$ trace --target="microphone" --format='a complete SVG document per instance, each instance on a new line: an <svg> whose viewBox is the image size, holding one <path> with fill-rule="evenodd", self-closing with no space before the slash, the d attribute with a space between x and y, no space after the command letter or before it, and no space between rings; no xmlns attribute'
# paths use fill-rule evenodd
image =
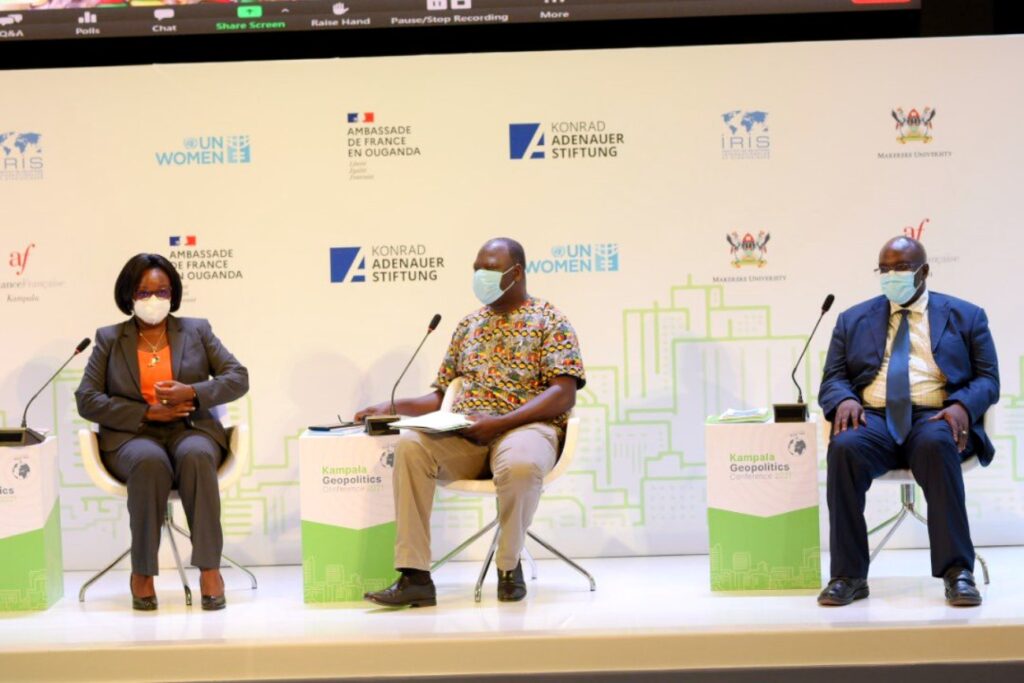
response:
<svg viewBox="0 0 1024 683"><path fill-rule="evenodd" d="M428 325L427 331L394 384L390 396L390 415L369 416L365 419L366 425L366 432L371 435L397 434L398 430L391 429L388 425L398 420L395 404L395 397L397 388L428 337L439 326L441 319L441 314L435 314Z"/></svg>
<svg viewBox="0 0 1024 683"><path fill-rule="evenodd" d="M86 349L91 343L91 338L84 338L76 347L73 353L27 402L22 417L20 427L16 429L6 429L0 430L0 446L22 446L38 444L44 440L44 435L32 429L27 426L27 412L34 401L42 392L76 356Z"/></svg>
<svg viewBox="0 0 1024 683"><path fill-rule="evenodd" d="M798 401L794 404L774 404L773 409L776 422L804 422L807 418L807 408L802 393L802 388L796 379L795 375L824 316L831 308L835 299L834 294L828 294L821 306L820 314L795 364L790 377L798 391Z"/></svg>

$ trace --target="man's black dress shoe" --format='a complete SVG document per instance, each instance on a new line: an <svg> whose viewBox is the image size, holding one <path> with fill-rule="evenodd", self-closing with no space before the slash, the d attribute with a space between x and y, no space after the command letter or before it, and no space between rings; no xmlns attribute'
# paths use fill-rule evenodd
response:
<svg viewBox="0 0 1024 683"><path fill-rule="evenodd" d="M965 568L957 567L952 567L944 574L945 595L947 603L952 606L964 607L979 606L982 602L982 597L976 586L975 580L971 571Z"/></svg>
<svg viewBox="0 0 1024 683"><path fill-rule="evenodd" d="M817 599L818 604L824 606L845 606L856 600L867 598L870 594L866 578L833 577L819 595Z"/></svg>
<svg viewBox="0 0 1024 683"><path fill-rule="evenodd" d="M522 569L521 562L519 562L513 571L503 571L498 568L498 581L497 596L499 601L508 602L513 602L522 600L527 595L527 590Z"/></svg>
<svg viewBox="0 0 1024 683"><path fill-rule="evenodd" d="M398 580L389 587L380 591L364 593L364 599L375 604L388 607L401 607L408 606L413 607L436 606L436 592L435 587L431 579L427 578L425 583L413 583L407 575L401 575Z"/></svg>
<svg viewBox="0 0 1024 683"><path fill-rule="evenodd" d="M142 611L154 611L158 608L158 603L156 595L141 597L136 596L131 587L131 580L130 582L130 590L132 597L132 606L133 610Z"/></svg>

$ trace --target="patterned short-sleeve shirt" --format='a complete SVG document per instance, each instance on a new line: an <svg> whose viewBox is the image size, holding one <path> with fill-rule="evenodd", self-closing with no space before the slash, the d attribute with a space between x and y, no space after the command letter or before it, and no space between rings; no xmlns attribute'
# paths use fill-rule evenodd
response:
<svg viewBox="0 0 1024 683"><path fill-rule="evenodd" d="M550 303L530 296L522 305L505 314L497 314L486 306L463 318L456 329L433 386L443 392L456 377L464 378L462 390L452 406L453 412L501 415L517 409L546 390L554 378L563 375L576 378L577 388L582 388L586 381L582 358L576 333L566 317ZM563 414L551 422L560 428L564 428L569 414Z"/></svg>

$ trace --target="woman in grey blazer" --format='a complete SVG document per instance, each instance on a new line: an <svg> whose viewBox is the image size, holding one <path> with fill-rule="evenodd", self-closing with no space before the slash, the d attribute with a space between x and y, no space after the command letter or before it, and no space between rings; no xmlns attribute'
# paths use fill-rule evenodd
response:
<svg viewBox="0 0 1024 683"><path fill-rule="evenodd" d="M203 610L221 609L225 606L224 585L219 569L223 543L217 470L228 444L224 428L210 412L213 407L239 399L248 391L248 372L220 342L205 319L170 316L181 305L182 287L179 275L168 259L156 254L139 254L127 261L115 284L115 303L129 320L97 330L93 350L76 396L79 415L99 425L99 444L104 464L113 475L127 484L132 546L131 588L134 609L153 610L157 607L153 578L158 572L158 551L162 524L170 491L177 488L190 528L193 548L192 564L199 567Z"/></svg>

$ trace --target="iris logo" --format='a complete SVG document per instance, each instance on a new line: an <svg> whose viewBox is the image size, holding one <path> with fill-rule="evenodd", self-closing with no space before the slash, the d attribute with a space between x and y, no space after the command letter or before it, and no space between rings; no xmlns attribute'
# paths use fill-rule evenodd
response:
<svg viewBox="0 0 1024 683"><path fill-rule="evenodd" d="M541 123L514 123L509 125L510 159L544 159L546 142L544 133L541 129Z"/></svg>
<svg viewBox="0 0 1024 683"><path fill-rule="evenodd" d="M9 180L39 180L43 178L44 163L41 142L41 134L33 132L12 132L0 132L0 181Z"/></svg>
<svg viewBox="0 0 1024 683"><path fill-rule="evenodd" d="M332 247L330 251L330 282L335 283L362 283L366 281L366 260L361 247Z"/></svg>

